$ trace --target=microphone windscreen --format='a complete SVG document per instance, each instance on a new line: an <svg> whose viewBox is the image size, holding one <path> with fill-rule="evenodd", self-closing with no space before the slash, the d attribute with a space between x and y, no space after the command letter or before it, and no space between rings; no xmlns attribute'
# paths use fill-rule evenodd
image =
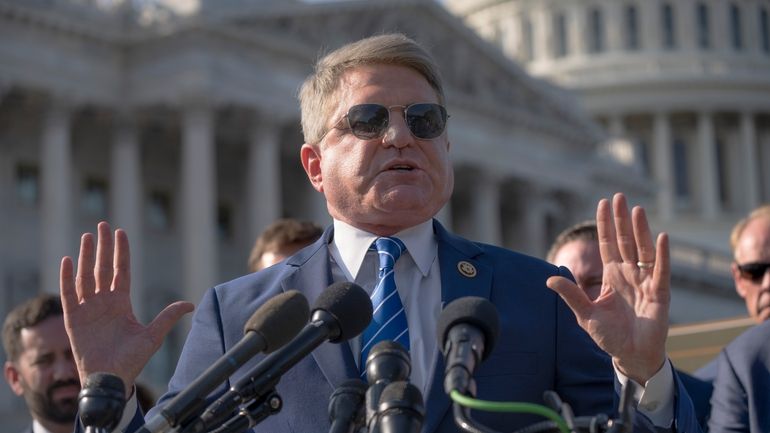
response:
<svg viewBox="0 0 770 433"><path fill-rule="evenodd" d="M373 312L371 301L367 293L359 285L349 282L338 282L327 287L319 296L314 305L313 310L324 310L337 319L341 334L330 342L336 343L350 339L360 334L368 325L371 321Z"/></svg>
<svg viewBox="0 0 770 433"><path fill-rule="evenodd" d="M384 389L380 397L379 412L381 413L393 408L406 408L411 409L417 412L421 415L425 414L424 405L422 395L418 388L414 385L406 381L399 381L388 384Z"/></svg>
<svg viewBox="0 0 770 433"><path fill-rule="evenodd" d="M296 336L309 320L309 305L305 296L296 290L291 290L272 297L257 309L244 326L244 333L251 331L257 332L262 336L266 343L265 353L269 353L283 346Z"/></svg>
<svg viewBox="0 0 770 433"><path fill-rule="evenodd" d="M125 395L125 386L121 378L111 373L99 372L88 374L83 388L92 389L102 389L112 391L123 396Z"/></svg>
<svg viewBox="0 0 770 433"><path fill-rule="evenodd" d="M468 324L476 327L483 332L485 338L484 345L484 351L482 359L486 359L494 347L499 333L499 316L497 311L493 304L485 298L469 296L456 299L448 304L440 314L437 326L437 335L439 343L444 347L450 329L455 325L462 323Z"/></svg>

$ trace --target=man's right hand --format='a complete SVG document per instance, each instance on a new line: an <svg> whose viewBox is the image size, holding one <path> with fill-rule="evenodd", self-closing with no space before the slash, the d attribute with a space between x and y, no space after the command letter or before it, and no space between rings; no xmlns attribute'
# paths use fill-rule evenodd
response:
<svg viewBox="0 0 770 433"><path fill-rule="evenodd" d="M130 264L128 239L124 230L116 229L114 244L109 223L101 222L98 226L98 242L95 249L92 233L85 233L81 239L77 275L74 275L72 258L68 257L62 259L60 271L60 293L63 306L65 324L82 385L91 372L108 372L117 375L123 380L128 394L132 391L134 381L151 357L158 349L171 328L183 315L192 311L194 307L192 303L179 301L173 303L160 312L148 326L144 326L135 318L130 298Z"/></svg>

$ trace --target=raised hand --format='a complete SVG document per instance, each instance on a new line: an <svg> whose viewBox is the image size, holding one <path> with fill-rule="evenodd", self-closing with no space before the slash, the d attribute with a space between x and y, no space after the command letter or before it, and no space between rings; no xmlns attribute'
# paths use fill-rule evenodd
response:
<svg viewBox="0 0 770 433"><path fill-rule="evenodd" d="M92 372L110 372L122 378L130 394L135 379L158 348L173 325L185 314L193 310L193 305L188 302L176 302L168 306L146 327L139 323L134 315L130 299L130 266L128 237L123 230L116 230L114 243L109 224L102 222L98 226L98 243L95 249L92 233L83 234L80 247L77 276L73 275L73 262L69 256L62 259L60 273L60 286L65 322L79 374L81 383L85 383L85 378Z"/></svg>
<svg viewBox="0 0 770 433"><path fill-rule="evenodd" d="M665 361L665 344L668 328L668 316L670 300L670 262L668 236L664 233L659 234L655 248L644 210L636 206L630 214L623 194L618 193L613 197L611 213L609 200L602 199L597 206L597 228L603 267L601 295L593 301L571 281L562 277L550 277L546 284L562 297L575 314L578 322L602 349L611 355L616 366L622 373L639 383L643 384L661 368Z"/></svg>

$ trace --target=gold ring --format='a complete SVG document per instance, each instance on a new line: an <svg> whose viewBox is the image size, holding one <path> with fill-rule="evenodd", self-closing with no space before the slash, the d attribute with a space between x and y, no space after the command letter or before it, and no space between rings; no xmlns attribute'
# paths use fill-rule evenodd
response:
<svg viewBox="0 0 770 433"><path fill-rule="evenodd" d="M637 265L640 269L652 269L654 266L654 262L645 262L639 261L638 260Z"/></svg>

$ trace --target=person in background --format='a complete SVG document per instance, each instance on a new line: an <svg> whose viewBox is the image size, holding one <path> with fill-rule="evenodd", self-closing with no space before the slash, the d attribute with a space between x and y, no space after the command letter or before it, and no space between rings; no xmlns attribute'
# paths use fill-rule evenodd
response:
<svg viewBox="0 0 770 433"><path fill-rule="evenodd" d="M716 359L698 372L705 376L714 376L714 393L712 399L712 412L709 427L711 431L748 432L770 432L770 319L770 243L770 205L763 205L738 222L732 231L730 239L734 257L731 269L736 291L745 301L748 314L759 324L743 333L726 346Z"/></svg>
<svg viewBox="0 0 770 433"><path fill-rule="evenodd" d="M757 323L762 323L770 317L770 278L768 278L768 264L770 264L770 204L765 204L751 211L747 216L736 223L732 230L730 237L730 243L734 259L731 265L731 272L737 294L744 299L748 315ZM695 376L704 380L713 381L717 373L717 360L716 358L696 371Z"/></svg>
<svg viewBox="0 0 770 433"><path fill-rule="evenodd" d="M601 293L603 272L603 265L599 246L597 226L594 221L587 220L569 227L557 235L546 256L548 261L558 266L564 266L571 271L575 279L577 286L585 292L591 300L596 300ZM713 390L711 383L697 378L680 370L677 370L678 375L692 399L700 426L705 430L707 425L711 409L709 401Z"/></svg>
<svg viewBox="0 0 770 433"><path fill-rule="evenodd" d="M2 333L2 340L7 359L4 365L4 376L15 395L23 397L32 418L32 424L23 433L71 433L78 409L78 394L81 388L77 370L64 324L62 305L59 297L54 295L39 295L15 307L5 318Z"/></svg>
<svg viewBox="0 0 770 433"><path fill-rule="evenodd" d="M278 263L308 245L316 241L323 234L323 229L313 222L294 219L279 219L268 226L257 238L248 259L248 272L255 272Z"/></svg>

